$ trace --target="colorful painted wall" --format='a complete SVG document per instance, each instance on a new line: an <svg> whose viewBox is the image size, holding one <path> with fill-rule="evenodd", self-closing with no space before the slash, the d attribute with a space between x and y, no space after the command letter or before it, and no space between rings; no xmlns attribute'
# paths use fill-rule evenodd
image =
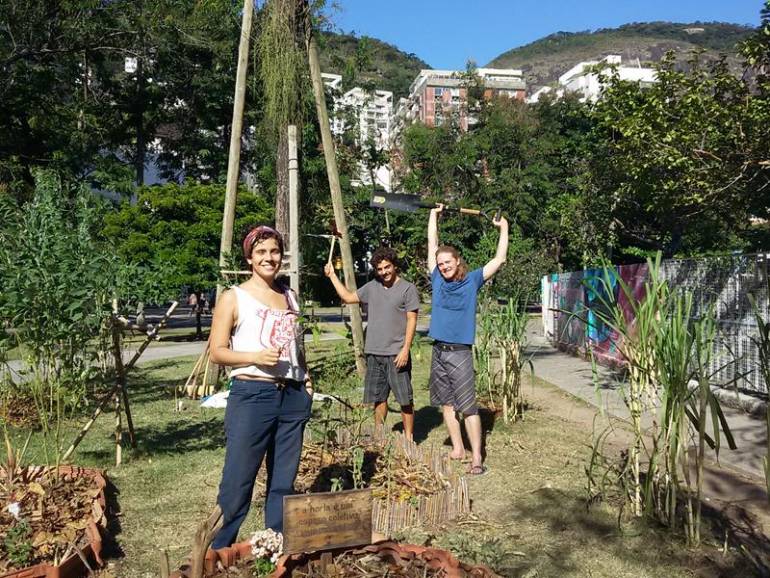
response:
<svg viewBox="0 0 770 578"><path fill-rule="evenodd" d="M770 306L768 302L768 266L770 255L730 255L711 258L663 261L661 271L671 288L692 292L695 317L710 307L714 307L719 329L714 354L712 383L719 385L727 385L750 391L768 392L759 369L759 353L755 341L758 330L748 295L753 295L765 319L770 319ZM610 291L623 308L629 322L634 313L617 280L622 279L637 300L643 298L648 271L647 264L615 266L606 273L601 268L545 276L542 280L542 317L544 335L558 347L585 356L592 352L600 363L611 366L622 365L624 361L618 350L619 335L599 321L596 311L609 296ZM608 275L608 283L602 282L602 275Z"/></svg>

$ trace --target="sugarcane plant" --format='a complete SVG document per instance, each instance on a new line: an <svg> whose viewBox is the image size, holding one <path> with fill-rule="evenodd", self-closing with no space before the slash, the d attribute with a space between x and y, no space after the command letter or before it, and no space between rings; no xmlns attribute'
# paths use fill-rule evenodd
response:
<svg viewBox="0 0 770 578"><path fill-rule="evenodd" d="M634 515L648 514L676 530L678 505L684 501L686 538L690 544L699 544L703 470L707 445L718 454L722 432L731 448L736 447L720 405L710 387L716 344L717 326L713 305L696 315L692 292L672 291L662 275L659 258L648 262L649 277L644 287L644 295L636 297L630 287L605 267L603 279L605 291L597 293L592 316L614 329L615 343L627 362L628 388L624 399L630 413L635 436L629 451L631 478L629 494ZM652 427L648 432L642 427L645 414L652 418ZM712 420L712 436L705 433L708 419ZM642 477L641 460L647 461L647 473ZM616 285L620 288L617 295L610 289ZM625 300L621 305L619 297L622 293Z"/></svg>
<svg viewBox="0 0 770 578"><path fill-rule="evenodd" d="M657 380L652 362L656 324L661 317L662 298L665 291L665 283L660 272L661 259L659 254L655 261L648 261L649 276L641 296L637 295L629 285L615 273L615 269L609 265L604 266L597 285L586 288L593 293L595 306L592 310L592 316L586 314L583 319L586 324L601 323L611 329L611 339L626 363L627 381L623 390L623 399L629 411L634 437L628 452L628 459L631 473L630 488L631 509L635 516L641 516L643 508L642 500L641 461L644 434L642 416L653 406ZM614 286L619 288L616 294ZM621 295L625 304L621 304Z"/></svg>
<svg viewBox="0 0 770 578"><path fill-rule="evenodd" d="M532 357L525 354L526 340L526 331L528 316L521 300L518 295L513 295L505 305L499 308L494 318L494 325L493 338L499 352L500 364L500 383L499 398L502 406L503 418L506 423L511 423L517 420L522 415L523 401L521 393L522 372L528 366L533 373Z"/></svg>
<svg viewBox="0 0 770 578"><path fill-rule="evenodd" d="M494 370L492 356L494 344L495 321L492 302L486 299L480 306L478 319L479 319L473 353L476 378L476 387L481 391L485 391L489 399L490 409L496 411L495 395L493 391L494 383Z"/></svg>

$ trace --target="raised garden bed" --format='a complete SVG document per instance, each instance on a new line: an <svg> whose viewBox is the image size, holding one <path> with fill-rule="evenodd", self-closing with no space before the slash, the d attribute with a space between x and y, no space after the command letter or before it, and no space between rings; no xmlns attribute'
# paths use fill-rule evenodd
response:
<svg viewBox="0 0 770 578"><path fill-rule="evenodd" d="M0 578L74 578L86 575L89 567L103 564L100 556L102 547L101 529L106 527L106 501L104 491L106 480L101 471L71 466L61 466L57 468L32 467L16 470L13 474L0 467Z"/></svg>
<svg viewBox="0 0 770 578"><path fill-rule="evenodd" d="M280 559L274 572L268 578L371 578L389 576L408 578L495 578L499 576L486 566L465 564L458 560L449 551L439 549L388 541L363 547L285 556ZM208 554L206 561L206 576L210 578L255 578L259 576L254 569L254 559L251 553L251 543L245 542ZM184 567L171 578L189 578L188 569Z"/></svg>
<svg viewBox="0 0 770 578"><path fill-rule="evenodd" d="M355 434L345 427L334 432L334 442L305 441L295 486L297 493L311 493L350 489L357 487L371 488L373 500L373 530L387 538L392 537L394 532L405 527L421 525L434 526L453 519L471 510L466 478L453 472L447 453L439 448L419 446L408 440L401 434L379 439L359 432ZM264 471L257 482L264 488Z"/></svg>

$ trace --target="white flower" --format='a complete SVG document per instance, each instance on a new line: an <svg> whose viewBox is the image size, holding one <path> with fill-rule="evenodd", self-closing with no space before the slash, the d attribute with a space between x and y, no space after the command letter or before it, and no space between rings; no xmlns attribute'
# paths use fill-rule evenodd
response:
<svg viewBox="0 0 770 578"><path fill-rule="evenodd" d="M7 505L6 509L16 520L20 520L21 508L19 502L14 502Z"/></svg>
<svg viewBox="0 0 770 578"><path fill-rule="evenodd" d="M276 563L282 554L283 546L283 534L274 532L272 529L265 529L254 533L250 540L252 547L252 554L257 558L269 559L272 563Z"/></svg>

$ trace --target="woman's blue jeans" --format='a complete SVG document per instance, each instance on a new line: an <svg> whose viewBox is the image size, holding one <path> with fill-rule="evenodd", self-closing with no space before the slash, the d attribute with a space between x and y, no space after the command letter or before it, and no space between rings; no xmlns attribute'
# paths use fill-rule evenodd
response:
<svg viewBox="0 0 770 578"><path fill-rule="evenodd" d="M225 415L226 453L218 499L223 515L223 525L212 543L214 549L226 547L235 542L240 527L248 513L256 475L266 455L267 478L265 510L265 526L281 533L283 526L283 497L292 494L301 454L304 429L310 415L312 400L301 382L289 382L279 389L275 383L234 378L232 382Z"/></svg>

